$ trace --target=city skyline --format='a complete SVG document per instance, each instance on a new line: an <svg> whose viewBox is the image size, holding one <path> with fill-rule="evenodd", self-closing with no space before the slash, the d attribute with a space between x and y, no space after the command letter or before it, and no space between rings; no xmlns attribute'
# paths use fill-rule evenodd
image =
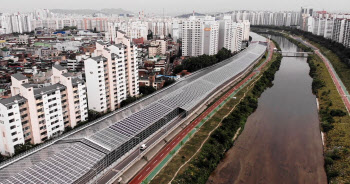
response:
<svg viewBox="0 0 350 184"><path fill-rule="evenodd" d="M164 10L164 15L176 15L184 13L189 13L193 11L203 13L222 12L236 10L253 10L260 11L264 10L275 11L299 11L300 6L307 7L312 7L317 10L327 10L333 12L345 12L350 10L350 2L346 0L336 0L337 3L329 3L325 0L318 1L314 0L309 0L303 1L299 0L293 1L284 1L282 4L281 1L275 0L258 1L252 0L237 2L225 2L224 0L212 1L199 1L197 0L188 2L183 0L171 2L163 3L159 0L143 1L142 0L117 2L110 0L104 0L103 3L95 1L71 1L63 0L63 2L59 4L48 4L43 0L33 0L29 1L19 0L10 1L2 2L3 7L7 8L0 8L0 12L31 11L35 9L95 9L114 8L118 9L119 8L136 13L143 11L146 13L162 15ZM18 4L21 4L21 8L18 8ZM341 8L338 7L339 4L342 4Z"/></svg>

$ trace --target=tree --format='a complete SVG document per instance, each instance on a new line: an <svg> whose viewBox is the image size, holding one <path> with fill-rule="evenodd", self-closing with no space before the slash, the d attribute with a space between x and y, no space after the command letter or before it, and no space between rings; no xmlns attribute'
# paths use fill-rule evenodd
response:
<svg viewBox="0 0 350 184"><path fill-rule="evenodd" d="M138 100L137 99L136 97L132 97L128 96L127 99L122 101L121 103L121 107L124 107Z"/></svg>
<svg viewBox="0 0 350 184"><path fill-rule="evenodd" d="M5 160L5 157L4 156L0 154L0 163Z"/></svg>
<svg viewBox="0 0 350 184"><path fill-rule="evenodd" d="M339 109L335 110L331 110L330 112L330 115L334 117L335 116L341 117L346 115L347 114L343 111Z"/></svg>
<svg viewBox="0 0 350 184"><path fill-rule="evenodd" d="M88 117L89 121L92 121L97 119L103 115L102 113L92 110L88 110Z"/></svg>
<svg viewBox="0 0 350 184"><path fill-rule="evenodd" d="M216 54L216 58L220 61L219 62L229 58L232 57L231 51L225 48L223 48Z"/></svg>
<svg viewBox="0 0 350 184"><path fill-rule="evenodd" d="M164 83L163 88L164 88L171 85L171 84L175 83L175 80L173 79L169 79L165 81L167 82Z"/></svg>
<svg viewBox="0 0 350 184"><path fill-rule="evenodd" d="M26 143L24 144L19 144L14 146L15 151L15 155L17 155L26 151L34 147L35 146L30 143Z"/></svg>
<svg viewBox="0 0 350 184"><path fill-rule="evenodd" d="M149 95L155 92L156 90L154 87L150 86L140 86L139 89L140 93L141 93L145 96Z"/></svg>
<svg viewBox="0 0 350 184"><path fill-rule="evenodd" d="M184 69L183 65L179 65L175 67L173 71L173 75L175 75L179 73L184 70Z"/></svg>

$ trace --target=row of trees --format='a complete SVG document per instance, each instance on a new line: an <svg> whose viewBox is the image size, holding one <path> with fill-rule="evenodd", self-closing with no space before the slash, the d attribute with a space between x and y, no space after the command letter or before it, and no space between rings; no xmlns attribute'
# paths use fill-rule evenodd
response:
<svg viewBox="0 0 350 184"><path fill-rule="evenodd" d="M173 73L175 75L179 73L184 70L186 70L189 72L194 72L201 69L206 67L211 66L217 63L227 59L233 56L233 55L230 50L226 49L227 48L223 48L215 55L210 56L206 55L203 55L195 57L191 57L184 60L182 64L174 68Z"/></svg>
<svg viewBox="0 0 350 184"><path fill-rule="evenodd" d="M236 108L231 114L222 121L222 125L216 130L213 133L208 140L204 145L198 156L189 163L189 165L184 172L176 177L173 183L189 183L187 184L196 183L206 183L208 178L217 166L222 158L223 158L226 151L230 149L234 145L232 140L237 130L241 127L243 127L248 117L257 109L258 105L258 98L260 97L264 90L271 86L274 79L274 75L279 69L281 62L282 57L283 56L279 55L276 60L276 61L272 63L268 70L264 72L262 76L258 81L253 88L252 93L245 98Z"/></svg>

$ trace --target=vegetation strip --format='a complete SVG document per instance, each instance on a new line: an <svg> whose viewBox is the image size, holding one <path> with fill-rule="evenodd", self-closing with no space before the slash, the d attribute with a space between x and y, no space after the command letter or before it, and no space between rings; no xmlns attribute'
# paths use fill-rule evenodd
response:
<svg viewBox="0 0 350 184"><path fill-rule="evenodd" d="M229 114L239 102L236 99L241 99L243 96L243 89L225 100L228 102L220 108L217 112L210 112L214 115L210 119L205 117L205 121L203 125L179 151L171 158L171 162L169 160L165 167L151 180L151 183L167 183L173 178L174 174L179 167L179 165L183 164L187 161L189 156L194 155L200 148L207 138L211 131L215 130L220 123L223 117ZM268 59L266 59L269 54L270 53L266 53L262 58L255 66L254 68L261 68L267 63ZM226 91L222 96L216 98L212 104L227 93ZM144 184L145 183L150 180L145 180ZM250 73L246 75L254 75ZM230 98L234 96L237 98ZM231 90L226 90L229 91Z"/></svg>
<svg viewBox="0 0 350 184"><path fill-rule="evenodd" d="M223 120L223 124L211 135L208 141L204 144L203 148L195 159L190 162L190 167L193 166L193 162L197 162L199 157L206 155L207 153L216 155L214 157L217 162L216 162L215 167L224 154L224 149L227 149L232 146L233 142L232 139L237 129L241 127L244 123L249 114L255 110L257 105L257 99L253 96L259 97L263 91L265 89L269 86L272 86L272 81L274 78L274 74L279 68L281 60L281 56L278 56L275 62L273 62L269 68L262 76L257 82L252 91L238 106L238 108L226 118ZM209 172L205 172L206 179L201 182L201 178L204 174L200 170L204 171L202 167L198 166L199 167L194 167L199 170L198 174L199 178L192 180L179 182L182 183L202 183L206 181L214 167L208 167L204 170L211 171ZM178 183L179 177L187 180L189 179L183 178L183 173L175 178L174 183ZM237 111L242 111L241 113L237 113ZM209 148L214 148L212 150ZM242 116L238 115L241 114Z"/></svg>
<svg viewBox="0 0 350 184"><path fill-rule="evenodd" d="M243 128L248 116L256 110L258 103L258 99L264 90L273 85L274 75L279 69L281 62L282 56L278 55L276 59L264 73L261 77L256 83L251 91L229 116L223 120L219 128L215 130L208 140L204 145L200 152L194 159L190 161L189 165L184 172L177 176L173 182L174 183L206 183L207 179L223 157L226 151L232 147L233 143L232 139L239 128Z"/></svg>
<svg viewBox="0 0 350 184"><path fill-rule="evenodd" d="M321 123L322 131L326 133L325 145L324 149L325 155L325 168L327 175L328 183L350 183L350 117L345 115L347 111L329 73L324 62L317 55L313 55L308 58L308 62L310 67L310 75L313 79L312 89L314 94L318 97L320 106L319 114ZM287 31L291 34L301 36L314 46L320 50L322 54L326 56L346 88L350 90L350 49L340 44L316 35L302 31L288 28L264 27L264 28L272 28L279 31Z"/></svg>

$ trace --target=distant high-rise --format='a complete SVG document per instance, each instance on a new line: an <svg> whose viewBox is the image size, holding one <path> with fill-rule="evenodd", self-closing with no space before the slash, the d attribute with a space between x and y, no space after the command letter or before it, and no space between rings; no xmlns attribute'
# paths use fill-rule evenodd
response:
<svg viewBox="0 0 350 184"><path fill-rule="evenodd" d="M182 28L182 56L197 56L205 54L209 55L213 55L217 53L218 49L219 31L219 24L214 17L208 17L210 16L202 17L196 17L192 16L187 21L183 21Z"/></svg>
<svg viewBox="0 0 350 184"><path fill-rule="evenodd" d="M310 23L310 19L309 19L308 18L313 15L313 10L314 9L310 8L301 7L300 16L300 22L299 20L300 25L299 25L301 30L308 31L308 23L309 25L312 23ZM308 21L308 20L309 20L309 23Z"/></svg>

